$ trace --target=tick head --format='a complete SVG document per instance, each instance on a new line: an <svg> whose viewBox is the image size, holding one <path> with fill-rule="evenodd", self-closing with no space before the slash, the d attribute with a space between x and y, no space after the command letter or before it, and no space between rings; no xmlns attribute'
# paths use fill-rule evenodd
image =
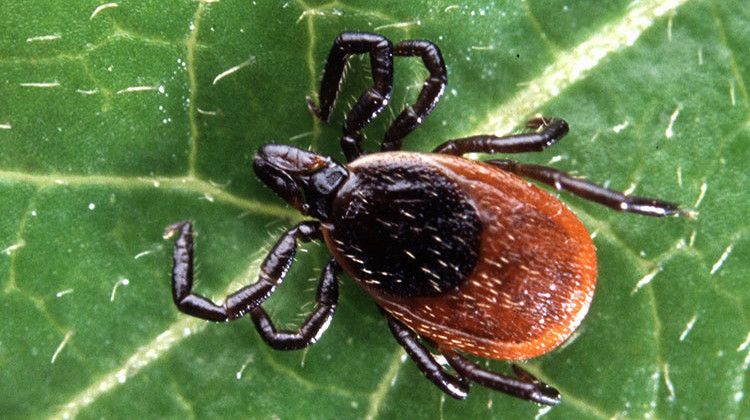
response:
<svg viewBox="0 0 750 420"><path fill-rule="evenodd" d="M345 167L335 162L329 157L299 149L291 146L276 144L268 144L261 147L256 154L254 160L254 170L257 176L277 194L302 213L323 220L328 218L332 201L339 187L348 176L348 172Z"/></svg>

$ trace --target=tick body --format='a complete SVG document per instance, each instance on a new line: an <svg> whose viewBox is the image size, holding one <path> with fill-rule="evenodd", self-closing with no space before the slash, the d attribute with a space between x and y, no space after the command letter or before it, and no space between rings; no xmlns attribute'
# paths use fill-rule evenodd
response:
<svg viewBox="0 0 750 420"><path fill-rule="evenodd" d="M323 224L324 241L343 269L371 295L379 306L421 336L468 353L497 359L518 360L538 356L559 345L578 325L587 311L593 295L596 277L596 254L588 233L574 214L557 199L518 177L485 164L449 155L391 152L364 156L348 166L350 175L333 203L332 222Z"/></svg>
<svg viewBox="0 0 750 420"><path fill-rule="evenodd" d="M402 139L415 129L436 105L448 81L440 50L429 41L404 41L395 45L378 34L347 32L338 36L329 54L317 104L308 97L308 105L313 115L327 122L335 102L349 55L369 52L374 86L365 91L349 112L342 128L341 145L349 164L338 164L332 158L286 145L268 144L257 150L253 168L260 179L289 204L314 220L302 222L282 235L261 266L258 281L235 292L218 304L193 292L193 234L191 221L178 222L167 228L167 236L179 232L173 256L172 293L176 306L187 314L213 321L230 321L249 313L262 339L275 349L294 350L314 344L330 324L338 301L338 276L343 270L373 298L395 338L427 378L451 397L466 398L473 383L541 404L554 405L560 401L560 394L514 364L515 377L484 369L462 354L512 361L535 357L554 349L572 333L585 317L594 293L597 270L596 252L588 233L576 216L556 198L521 178L526 177L618 210L653 216L677 215L679 206L657 199L625 195L551 168L505 160L472 161L461 156L468 153L514 153L540 151L560 140L568 132L567 122L556 118L533 117L526 125L532 132L507 136L482 135L447 141L429 153L401 152ZM321 273L315 307L297 330L277 330L261 305L285 279L300 241L324 241L332 256ZM393 56L419 56L430 73L415 103L402 110L384 136L380 153L365 153L360 132L388 104L393 82ZM438 363L432 352L443 354L451 370Z"/></svg>

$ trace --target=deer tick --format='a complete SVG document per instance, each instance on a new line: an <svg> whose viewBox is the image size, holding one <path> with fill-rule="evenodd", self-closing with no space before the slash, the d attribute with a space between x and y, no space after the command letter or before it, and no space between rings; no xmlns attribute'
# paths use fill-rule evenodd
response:
<svg viewBox="0 0 750 420"><path fill-rule="evenodd" d="M521 178L526 177L614 209L653 216L679 214L678 205L657 199L626 195L547 167L501 160L479 162L462 157L466 153L514 153L540 151L556 143L568 132L568 123L558 118L536 117L527 122L528 133L505 136L481 135L448 141L428 153L400 151L402 141L435 107L447 84L446 68L438 47L427 40L406 40L395 45L381 35L347 31L336 38L328 57L317 102L307 98L312 115L327 123L339 90L349 56L369 52L373 85L362 93L344 121L341 145L348 164L339 164L329 157L286 145L268 144L260 148L254 158L254 170L258 177L283 199L313 221L303 221L283 234L261 265L258 281L231 294L219 305L193 292L193 237L191 221L178 222L167 228L167 236L180 232L175 244L172 283L174 301L181 312L210 321L230 321L249 313L262 339L274 349L300 349L316 343L331 322L338 299L338 277L343 270L373 298L396 340L428 379L453 398L466 398L471 382L541 404L554 405L560 401L559 393L514 364L514 377L482 368L462 354L512 361L536 357L557 347L576 329L588 311L597 278L597 260L594 245L580 220L556 198ZM296 331L276 329L261 305L283 281L295 257L298 242L323 241L332 255L320 276L315 308ZM415 103L406 107L387 130L379 153L365 153L360 131L388 105L392 89L394 57L420 57L429 73ZM443 355L450 369L436 361L433 351Z"/></svg>

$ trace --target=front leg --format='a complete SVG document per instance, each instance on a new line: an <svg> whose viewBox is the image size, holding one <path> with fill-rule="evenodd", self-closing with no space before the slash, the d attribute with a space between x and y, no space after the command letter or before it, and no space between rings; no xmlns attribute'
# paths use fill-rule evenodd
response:
<svg viewBox="0 0 750 420"><path fill-rule="evenodd" d="M394 55L407 57L420 56L430 75L425 81L417 99L414 105L409 105L399 114L385 134L381 147L381 151L392 151L401 149L402 139L419 126L431 112L443 94L447 83L447 70L439 48L431 42L422 40L410 40L398 43L394 48Z"/></svg>
<svg viewBox="0 0 750 420"><path fill-rule="evenodd" d="M315 239L322 239L320 224L316 222L302 222L286 232L277 242L261 266L258 281L227 296L223 304L219 305L208 299L192 292L194 270L192 222L182 221L167 227L164 238L168 238L179 231L179 235L176 241L173 256L172 286L173 300L180 311L196 317L212 321L227 321L237 319L250 310L257 307L270 296L284 279L295 256L297 247L297 239L306 242Z"/></svg>
<svg viewBox="0 0 750 420"><path fill-rule="evenodd" d="M359 99L347 118L347 122L355 132L365 126L382 108L383 102L389 99L393 82L393 47L390 41L381 35L362 32L343 32L335 39L328 56L318 96L320 106L316 105L312 97L307 98L308 107L312 114L323 122L328 122L342 83L347 63L350 56L356 54L369 53L371 64L373 84Z"/></svg>
<svg viewBox="0 0 750 420"><path fill-rule="evenodd" d="M390 41L381 35L359 32L344 32L336 38L328 56L319 94L320 105L316 106L313 98L307 98L308 106L313 115L327 123L331 111L335 103L344 74L347 61L352 54L369 53L372 72L373 85L363 92L348 114L344 123L341 144L348 161L351 161L364 154L361 144L362 138L360 131L376 117L389 102L393 83L393 46Z"/></svg>

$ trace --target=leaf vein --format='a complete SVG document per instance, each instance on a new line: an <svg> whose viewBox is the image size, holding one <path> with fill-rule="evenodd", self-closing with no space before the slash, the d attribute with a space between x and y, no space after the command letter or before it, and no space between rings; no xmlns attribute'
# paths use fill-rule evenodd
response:
<svg viewBox="0 0 750 420"><path fill-rule="evenodd" d="M25 183L42 187L105 185L122 188L161 188L193 192L212 199L233 205L251 214L270 215L287 219L291 221L298 221L301 217L298 213L278 204L269 203L237 196L206 181L191 177L128 177L97 175L40 174L28 174L12 171L0 171L0 183Z"/></svg>
<svg viewBox="0 0 750 420"><path fill-rule="evenodd" d="M619 21L607 25L596 31L597 35L583 42L571 50L559 54L556 60L545 69L539 77L524 84L525 88L507 102L487 114L487 121L479 127L479 133L501 133L510 132L518 123L518 116L529 115L573 84L584 79L603 58L633 45L638 38L660 17L684 4L688 0L671 0L666 2L653 0L637 4Z"/></svg>

